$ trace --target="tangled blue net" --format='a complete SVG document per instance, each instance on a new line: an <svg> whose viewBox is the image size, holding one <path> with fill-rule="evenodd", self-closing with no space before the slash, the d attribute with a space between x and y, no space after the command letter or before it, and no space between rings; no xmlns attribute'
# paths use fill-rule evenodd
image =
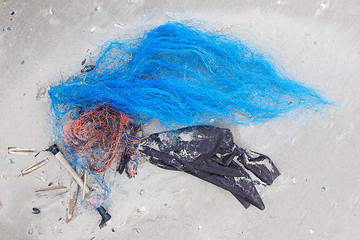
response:
<svg viewBox="0 0 360 240"><path fill-rule="evenodd" d="M199 124L232 122L238 124L255 124L292 113L298 113L306 109L319 110L328 102L314 90L294 81L278 69L270 56L259 51L250 49L247 45L240 40L220 34L197 29L193 26L189 26L176 22L169 22L145 33L142 37L108 43L101 52L92 71L79 74L52 88L49 92L53 109L56 117L60 119L75 109L89 109L93 106L101 104L107 105L131 117L135 122L148 123L155 119L168 128L173 128Z"/></svg>

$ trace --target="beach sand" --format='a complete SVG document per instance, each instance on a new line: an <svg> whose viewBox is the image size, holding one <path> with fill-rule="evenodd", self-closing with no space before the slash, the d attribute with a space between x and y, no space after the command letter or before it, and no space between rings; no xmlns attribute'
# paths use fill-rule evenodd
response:
<svg viewBox="0 0 360 240"><path fill-rule="evenodd" d="M210 0L206 1L138 0L40 1L2 0L0 4L1 19L0 38L0 112L0 239L227 239L243 239L250 240L269 239L297 240L309 239L343 240L360 239L360 148L360 2L355 0L295 1L291 0L265 1L238 1ZM206 22L225 33L232 34L255 44L271 54L296 80L320 91L329 100L337 105L320 113L309 112L296 118L283 118L255 126L231 126L236 143L241 146L270 156L282 174L270 187L258 189L267 208L263 212L253 207L245 209L230 193L184 173L163 170L144 162L139 168L137 178L129 179L124 175L109 173L113 183L108 209L112 217L110 225L100 230L97 226L101 217L96 212L88 211L78 204L71 222L65 224L65 213L75 186L70 176L51 154L43 153L37 157L8 154L8 147L45 149L52 143L49 116L49 100L46 91L57 82L81 71L81 60L95 52L102 42L144 27L148 27L164 22L169 18L181 20L195 19ZM53 186L65 186L70 191L58 196L40 197L35 194L36 190L48 188L51 182ZM21 171L30 164L49 158L49 163L30 174L18 177ZM34 206L42 211L36 215L31 212Z"/></svg>

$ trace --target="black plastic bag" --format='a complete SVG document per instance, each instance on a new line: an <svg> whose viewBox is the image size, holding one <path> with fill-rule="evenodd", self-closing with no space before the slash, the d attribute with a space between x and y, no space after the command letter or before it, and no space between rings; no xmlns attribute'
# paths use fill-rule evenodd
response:
<svg viewBox="0 0 360 240"><path fill-rule="evenodd" d="M265 208L264 204L260 196L255 187L256 180L252 180L246 170L254 174L265 185L270 185L280 174L271 159L262 154L240 148L234 143L232 134L229 129L209 126L194 126L172 131L151 134L147 140L140 144L139 151L143 154L149 157L150 162L161 168L172 170L183 171L213 184L231 192L241 203L247 209L251 204L262 210Z"/></svg>

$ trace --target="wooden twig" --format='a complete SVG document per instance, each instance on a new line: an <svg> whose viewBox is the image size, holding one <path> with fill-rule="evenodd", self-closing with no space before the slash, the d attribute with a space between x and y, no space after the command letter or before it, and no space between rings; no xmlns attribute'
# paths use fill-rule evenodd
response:
<svg viewBox="0 0 360 240"><path fill-rule="evenodd" d="M85 196L86 193L85 193L87 178L87 172L85 172L84 177L84 182L82 196L82 200L84 200Z"/></svg>
<svg viewBox="0 0 360 240"><path fill-rule="evenodd" d="M65 168L72 176L79 186L85 193L86 194L90 192L90 190L87 185L85 185L81 178L79 176L71 166L68 161L64 158L63 154L59 151L59 152L55 154L55 156Z"/></svg>

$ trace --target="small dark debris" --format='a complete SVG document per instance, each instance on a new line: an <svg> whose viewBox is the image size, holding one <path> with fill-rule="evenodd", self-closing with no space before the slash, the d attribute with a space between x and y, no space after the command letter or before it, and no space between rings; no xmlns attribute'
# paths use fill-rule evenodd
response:
<svg viewBox="0 0 360 240"><path fill-rule="evenodd" d="M139 230L141 229L135 228L131 230L135 231L138 235L141 231Z"/></svg>
<svg viewBox="0 0 360 240"><path fill-rule="evenodd" d="M15 11L12 11L8 14L13 15L15 14Z"/></svg>
<svg viewBox="0 0 360 240"><path fill-rule="evenodd" d="M81 73L86 73L92 71L95 67L95 65L88 65L84 66L84 67L81 71Z"/></svg>
<svg viewBox="0 0 360 240"><path fill-rule="evenodd" d="M97 208L97 210L101 216L102 218L101 223L100 221L99 228L101 229L106 226L107 222L111 219L111 216L103 206L101 206Z"/></svg>
<svg viewBox="0 0 360 240"><path fill-rule="evenodd" d="M23 60L19 63L23 65L25 62L24 60Z"/></svg>
<svg viewBox="0 0 360 240"><path fill-rule="evenodd" d="M7 27L7 30L10 31L11 31L11 27Z"/></svg>
<svg viewBox="0 0 360 240"><path fill-rule="evenodd" d="M58 221L61 221L62 220L61 216Z"/></svg>
<svg viewBox="0 0 360 240"><path fill-rule="evenodd" d="M81 65L84 65L86 62L86 57L81 63Z"/></svg>
<svg viewBox="0 0 360 240"><path fill-rule="evenodd" d="M33 212L31 213L35 214L39 214L40 212L41 211L37 208L32 208Z"/></svg>
<svg viewBox="0 0 360 240"><path fill-rule="evenodd" d="M115 229L113 228L110 230L113 232L115 232Z"/></svg>
<svg viewBox="0 0 360 240"><path fill-rule="evenodd" d="M49 186L53 185L53 182L51 182L47 185Z"/></svg>

